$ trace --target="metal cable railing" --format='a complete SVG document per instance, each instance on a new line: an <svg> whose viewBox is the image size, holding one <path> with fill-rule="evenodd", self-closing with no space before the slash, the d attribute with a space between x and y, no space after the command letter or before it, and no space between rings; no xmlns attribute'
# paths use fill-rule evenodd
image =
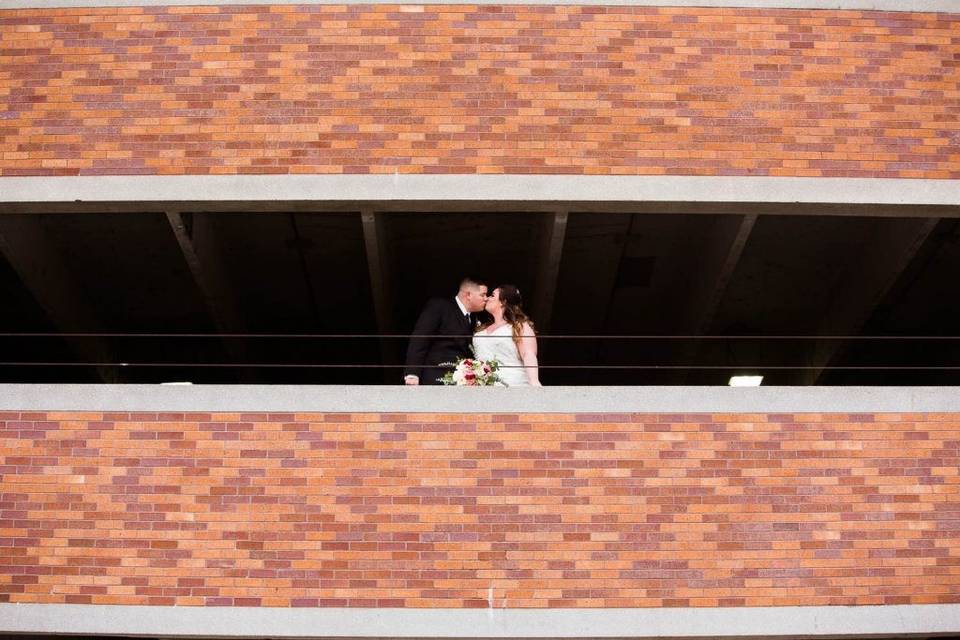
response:
<svg viewBox="0 0 960 640"><path fill-rule="evenodd" d="M33 339L53 338L62 339L133 339L290 340L391 340L467 338L460 334L441 334L419 335L392 333L274 333L77 332L0 332L0 338ZM750 334L711 335L689 334L540 334L536 339L546 341L711 341L852 341L912 342L959 341L960 335L813 335L804 334L772 335ZM545 370L729 371L736 370L807 371L960 371L960 365L906 365L772 364L678 364L671 363L649 364L543 364L538 367ZM44 361L10 360L0 362L0 367L56 367L231 368L298 369L404 369L407 365L387 363L264 362L180 362L140 361ZM480 339L497 336L481 334L472 336ZM502 368L525 368L521 365L510 366L502 365Z"/></svg>
<svg viewBox="0 0 960 640"><path fill-rule="evenodd" d="M789 370L794 371L813 370L882 371L960 371L960 366L916 366L882 365L852 366L839 365L821 366L799 365L630 365L576 365L540 365L528 367L521 365L499 365L500 369L513 368L517 369L530 368L561 370L770 370ZM0 361L0 366L110 367L149 367L194 368L289 368L312 369L405 369L408 365L398 364L363 364L289 363L194 363L164 362L60 362Z"/></svg>
<svg viewBox="0 0 960 640"><path fill-rule="evenodd" d="M40 337L65 338L199 338L220 339L224 338L279 339L359 339L462 338L469 337L459 334L434 334L424 335L402 334L368 334L279 333L120 333L98 332L0 332L0 338L36 338ZM640 334L537 334L537 339L635 340L868 340L887 341L960 340L960 336L920 335L899 335L877 336L851 335L772 335L750 334L712 335L691 334L687 335ZM496 337L492 335L475 334L473 338Z"/></svg>

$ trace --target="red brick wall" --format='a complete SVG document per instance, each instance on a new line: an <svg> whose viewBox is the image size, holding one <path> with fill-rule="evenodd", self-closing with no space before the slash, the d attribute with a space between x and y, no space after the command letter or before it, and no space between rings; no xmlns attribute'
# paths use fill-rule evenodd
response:
<svg viewBox="0 0 960 640"><path fill-rule="evenodd" d="M417 173L660 174L960 178L960 14L565 6L284 6L0 10L0 176L36 175L266 173Z"/></svg>
<svg viewBox="0 0 960 640"><path fill-rule="evenodd" d="M636 607L960 603L960 414L652 415L200 414L0 413L0 602L287 606L486 607L491 586L496 607Z"/></svg>

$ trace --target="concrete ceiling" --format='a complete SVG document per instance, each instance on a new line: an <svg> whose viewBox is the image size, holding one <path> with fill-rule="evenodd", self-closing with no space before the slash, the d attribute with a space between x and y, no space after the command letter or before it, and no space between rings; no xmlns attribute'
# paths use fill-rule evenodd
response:
<svg viewBox="0 0 960 640"><path fill-rule="evenodd" d="M432 295L453 295L461 274L477 274L491 283L516 283L542 321L541 359L544 364L581 367L543 371L546 384L724 384L733 370L680 367L758 367L770 384L958 384L960 371L856 371L836 367L879 366L959 366L960 341L873 341L833 339L839 335L956 335L960 312L960 236L956 219L923 217L814 215L798 209L786 214L718 213L583 212L575 209L537 212L309 212L162 212L0 214L0 295L4 301L0 331L7 333L201 333L200 337L0 337L3 362L57 362L60 366L0 366L2 381L162 381L296 383L393 382L402 361L404 339L224 337L220 334L402 334L409 331L423 302ZM761 335L768 339L676 339L696 335ZM556 336L672 336L658 339L550 338ZM297 368L301 365L372 365L364 368ZM782 335L832 336L814 340L773 338ZM144 367L143 363L172 363L182 366ZM100 366L69 366L82 361Z"/></svg>

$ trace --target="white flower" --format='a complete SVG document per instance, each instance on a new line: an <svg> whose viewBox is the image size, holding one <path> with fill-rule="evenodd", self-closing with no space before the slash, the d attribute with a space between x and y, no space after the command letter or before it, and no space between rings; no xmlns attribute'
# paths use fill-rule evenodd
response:
<svg viewBox="0 0 960 640"><path fill-rule="evenodd" d="M452 371L447 372L440 380L444 385L471 386L490 386L499 382L497 371L499 364L497 360L485 361L474 358L459 358L456 363L441 363L441 366L453 367Z"/></svg>

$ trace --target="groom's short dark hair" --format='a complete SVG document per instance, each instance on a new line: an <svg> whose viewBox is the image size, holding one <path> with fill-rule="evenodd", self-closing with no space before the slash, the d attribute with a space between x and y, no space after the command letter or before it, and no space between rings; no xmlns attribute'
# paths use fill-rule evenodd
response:
<svg viewBox="0 0 960 640"><path fill-rule="evenodd" d="M484 286L486 283L482 279L476 278L472 276L465 276L461 281L459 287L460 290L467 288Z"/></svg>

